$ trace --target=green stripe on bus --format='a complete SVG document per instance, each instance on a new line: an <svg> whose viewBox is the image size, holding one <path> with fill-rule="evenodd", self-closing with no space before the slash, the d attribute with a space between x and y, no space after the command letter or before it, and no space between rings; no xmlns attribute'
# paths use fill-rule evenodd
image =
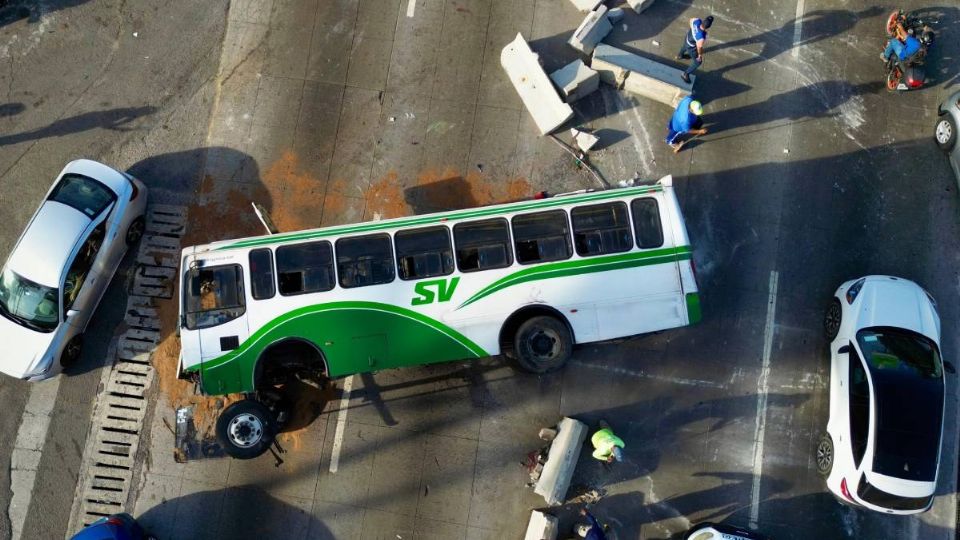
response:
<svg viewBox="0 0 960 540"><path fill-rule="evenodd" d="M663 187L658 185L628 188L574 195L460 211L378 222L366 223L258 237L237 241L233 243L215 248L216 251L328 237L346 234L377 231L387 229L440 223L515 212L611 199L662 191Z"/></svg>
<svg viewBox="0 0 960 540"><path fill-rule="evenodd" d="M461 304L457 309L465 307L496 292L521 283L532 281L607 271L673 262L690 258L690 246L683 246L675 248L665 248L639 252L537 265L510 274L483 288Z"/></svg>
<svg viewBox="0 0 960 540"><path fill-rule="evenodd" d="M331 377L389 368L488 356L488 352L458 331L436 320L405 308L374 302L345 301L313 305L295 309L270 321L243 342L239 348L214 359L202 362L200 368L203 390L210 395L253 391L255 366L263 351L270 345L288 338L305 340L315 345L325 356Z"/></svg>

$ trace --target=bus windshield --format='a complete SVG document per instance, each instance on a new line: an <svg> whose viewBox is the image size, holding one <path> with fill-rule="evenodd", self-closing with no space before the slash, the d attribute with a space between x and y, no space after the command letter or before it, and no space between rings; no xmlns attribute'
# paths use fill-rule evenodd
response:
<svg viewBox="0 0 960 540"><path fill-rule="evenodd" d="M185 281L188 286L184 289L184 325L191 330L216 326L237 318L245 313L245 306L242 279L242 271L239 264L205 268L201 267L191 268L187 273Z"/></svg>

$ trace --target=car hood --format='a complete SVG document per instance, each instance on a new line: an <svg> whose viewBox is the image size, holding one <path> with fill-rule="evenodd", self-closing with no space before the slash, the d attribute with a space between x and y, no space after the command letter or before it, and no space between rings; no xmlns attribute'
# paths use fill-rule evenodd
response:
<svg viewBox="0 0 960 540"><path fill-rule="evenodd" d="M37 362L48 350L57 332L38 332L20 325L0 314L0 343L5 344L5 351L0 354L0 372L16 378L23 378L33 370Z"/></svg>
<svg viewBox="0 0 960 540"><path fill-rule="evenodd" d="M859 329L884 326L902 328L916 332L931 339L939 346L940 340L939 318L933 306L921 287L911 281L883 276L869 277L858 298L861 306L857 325Z"/></svg>

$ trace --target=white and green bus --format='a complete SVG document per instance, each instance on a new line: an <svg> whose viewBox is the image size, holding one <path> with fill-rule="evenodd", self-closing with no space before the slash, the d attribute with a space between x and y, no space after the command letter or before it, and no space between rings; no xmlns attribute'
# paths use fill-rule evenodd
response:
<svg viewBox="0 0 960 540"><path fill-rule="evenodd" d="M216 242L183 249L180 309L180 377L196 379L205 394L257 393L284 383L289 377L334 378L371 371L505 354L526 370L539 373L559 368L569 359L574 345L618 338L692 324L700 319L700 304L688 236L669 175L653 185L584 192L464 210ZM225 410L218 422L218 432L228 454L250 458L266 450L273 436L263 405L248 399Z"/></svg>

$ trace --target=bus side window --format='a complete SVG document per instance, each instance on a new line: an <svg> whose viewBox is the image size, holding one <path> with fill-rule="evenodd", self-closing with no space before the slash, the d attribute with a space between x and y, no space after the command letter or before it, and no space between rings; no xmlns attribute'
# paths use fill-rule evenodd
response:
<svg viewBox="0 0 960 540"><path fill-rule="evenodd" d="M636 237L638 247L644 249L656 248L662 246L664 241L661 220L657 201L653 198L648 197L636 199L631 202L631 209Z"/></svg>
<svg viewBox="0 0 960 540"><path fill-rule="evenodd" d="M406 280L418 279L436 276L447 275L453 272L453 259L449 230L445 227L441 226L396 232L394 238L398 272L401 279Z"/></svg>
<svg viewBox="0 0 960 540"><path fill-rule="evenodd" d="M267 248L252 250L249 254L249 262L251 286L251 293L254 299L259 300L271 298L275 296L274 270L271 250Z"/></svg>
<svg viewBox="0 0 960 540"><path fill-rule="evenodd" d="M453 231L456 248L457 265L460 271L464 273L510 266L513 262L508 230L507 220L501 218L474 222L461 223L454 226Z"/></svg>
<svg viewBox="0 0 960 540"><path fill-rule="evenodd" d="M367 286L392 282L395 276L393 255L391 247L390 236L386 234L376 234L364 236L338 239L336 243L337 261L337 270L341 286L347 288Z"/></svg>
<svg viewBox="0 0 960 540"><path fill-rule="evenodd" d="M579 256L594 256L629 251L633 246L633 242L626 204L622 202L614 202L601 204L577 207L571 210L571 217L574 234L574 244Z"/></svg>
<svg viewBox="0 0 960 540"><path fill-rule="evenodd" d="M562 209L531 214L515 216L512 221L512 226L517 259L520 264L528 264L567 259L571 257L570 237L566 211Z"/></svg>
<svg viewBox="0 0 960 540"><path fill-rule="evenodd" d="M331 244L327 241L319 241L278 247L276 251L277 268L280 294L285 296L317 292L329 291L334 287L333 256Z"/></svg>

